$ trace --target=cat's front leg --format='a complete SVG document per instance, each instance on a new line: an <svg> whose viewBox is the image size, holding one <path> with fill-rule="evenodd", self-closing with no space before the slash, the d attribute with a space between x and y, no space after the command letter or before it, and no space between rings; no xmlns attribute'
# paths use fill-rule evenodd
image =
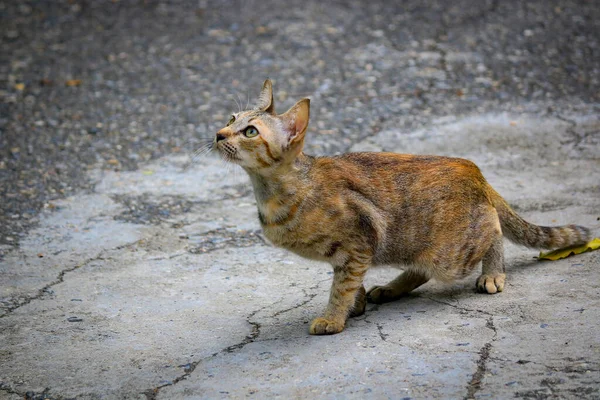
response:
<svg viewBox="0 0 600 400"><path fill-rule="evenodd" d="M364 276L369 266L369 263L361 262L355 258L350 258L340 266L334 266L334 274L333 281L330 293L329 303L323 316L312 321L310 328L309 333L315 335L322 335L339 333L344 329L346 321L355 304L357 298L364 290L362 284Z"/></svg>

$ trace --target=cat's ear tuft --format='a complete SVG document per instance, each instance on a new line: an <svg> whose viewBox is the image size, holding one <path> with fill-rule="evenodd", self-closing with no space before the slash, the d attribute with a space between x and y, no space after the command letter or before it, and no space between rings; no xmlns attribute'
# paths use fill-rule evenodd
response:
<svg viewBox="0 0 600 400"><path fill-rule="evenodd" d="M281 116L285 125L287 125L289 136L289 144L296 142L301 141L304 137L309 121L310 107L310 99L306 98L299 101L285 113Z"/></svg>
<svg viewBox="0 0 600 400"><path fill-rule="evenodd" d="M272 83L270 79L266 79L264 83L255 109L266 112L271 114L275 114L275 111L273 97Z"/></svg>

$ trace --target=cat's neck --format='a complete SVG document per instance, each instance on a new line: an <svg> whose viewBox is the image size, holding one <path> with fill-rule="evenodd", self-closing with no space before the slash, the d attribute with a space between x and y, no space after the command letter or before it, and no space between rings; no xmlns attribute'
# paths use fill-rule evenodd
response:
<svg viewBox="0 0 600 400"><path fill-rule="evenodd" d="M289 197L294 195L310 184L308 177L308 173L314 161L313 157L300 153L293 163L283 165L268 171L258 172L250 170L246 170L252 183L256 199L259 204L264 203L275 196L282 196Z"/></svg>

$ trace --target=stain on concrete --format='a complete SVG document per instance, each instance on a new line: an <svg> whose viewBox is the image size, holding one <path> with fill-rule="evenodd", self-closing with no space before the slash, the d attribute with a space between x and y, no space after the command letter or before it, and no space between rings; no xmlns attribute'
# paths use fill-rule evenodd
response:
<svg viewBox="0 0 600 400"><path fill-rule="evenodd" d="M195 254L201 254L228 247L246 247L260 245L266 245L267 243L260 231L235 230L222 228L195 235L193 234L186 235L182 238L189 240L187 248L190 253Z"/></svg>
<svg viewBox="0 0 600 400"><path fill-rule="evenodd" d="M116 220L140 224L159 224L173 219L174 217L191 212L196 203L182 196L162 196L155 199L146 194L139 196L115 195L111 197L114 201L122 205L126 209L114 218Z"/></svg>

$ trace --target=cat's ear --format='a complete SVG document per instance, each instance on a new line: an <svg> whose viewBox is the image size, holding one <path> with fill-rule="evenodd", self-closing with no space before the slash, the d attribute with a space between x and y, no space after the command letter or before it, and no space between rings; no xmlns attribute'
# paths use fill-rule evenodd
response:
<svg viewBox="0 0 600 400"><path fill-rule="evenodd" d="M303 139L308 125L310 108L310 99L306 98L299 101L285 113L281 115L282 120L287 129L289 136L288 140L290 144L300 141Z"/></svg>
<svg viewBox="0 0 600 400"><path fill-rule="evenodd" d="M270 79L266 79L264 83L255 109L269 113L274 115L275 111L273 97L272 83Z"/></svg>

